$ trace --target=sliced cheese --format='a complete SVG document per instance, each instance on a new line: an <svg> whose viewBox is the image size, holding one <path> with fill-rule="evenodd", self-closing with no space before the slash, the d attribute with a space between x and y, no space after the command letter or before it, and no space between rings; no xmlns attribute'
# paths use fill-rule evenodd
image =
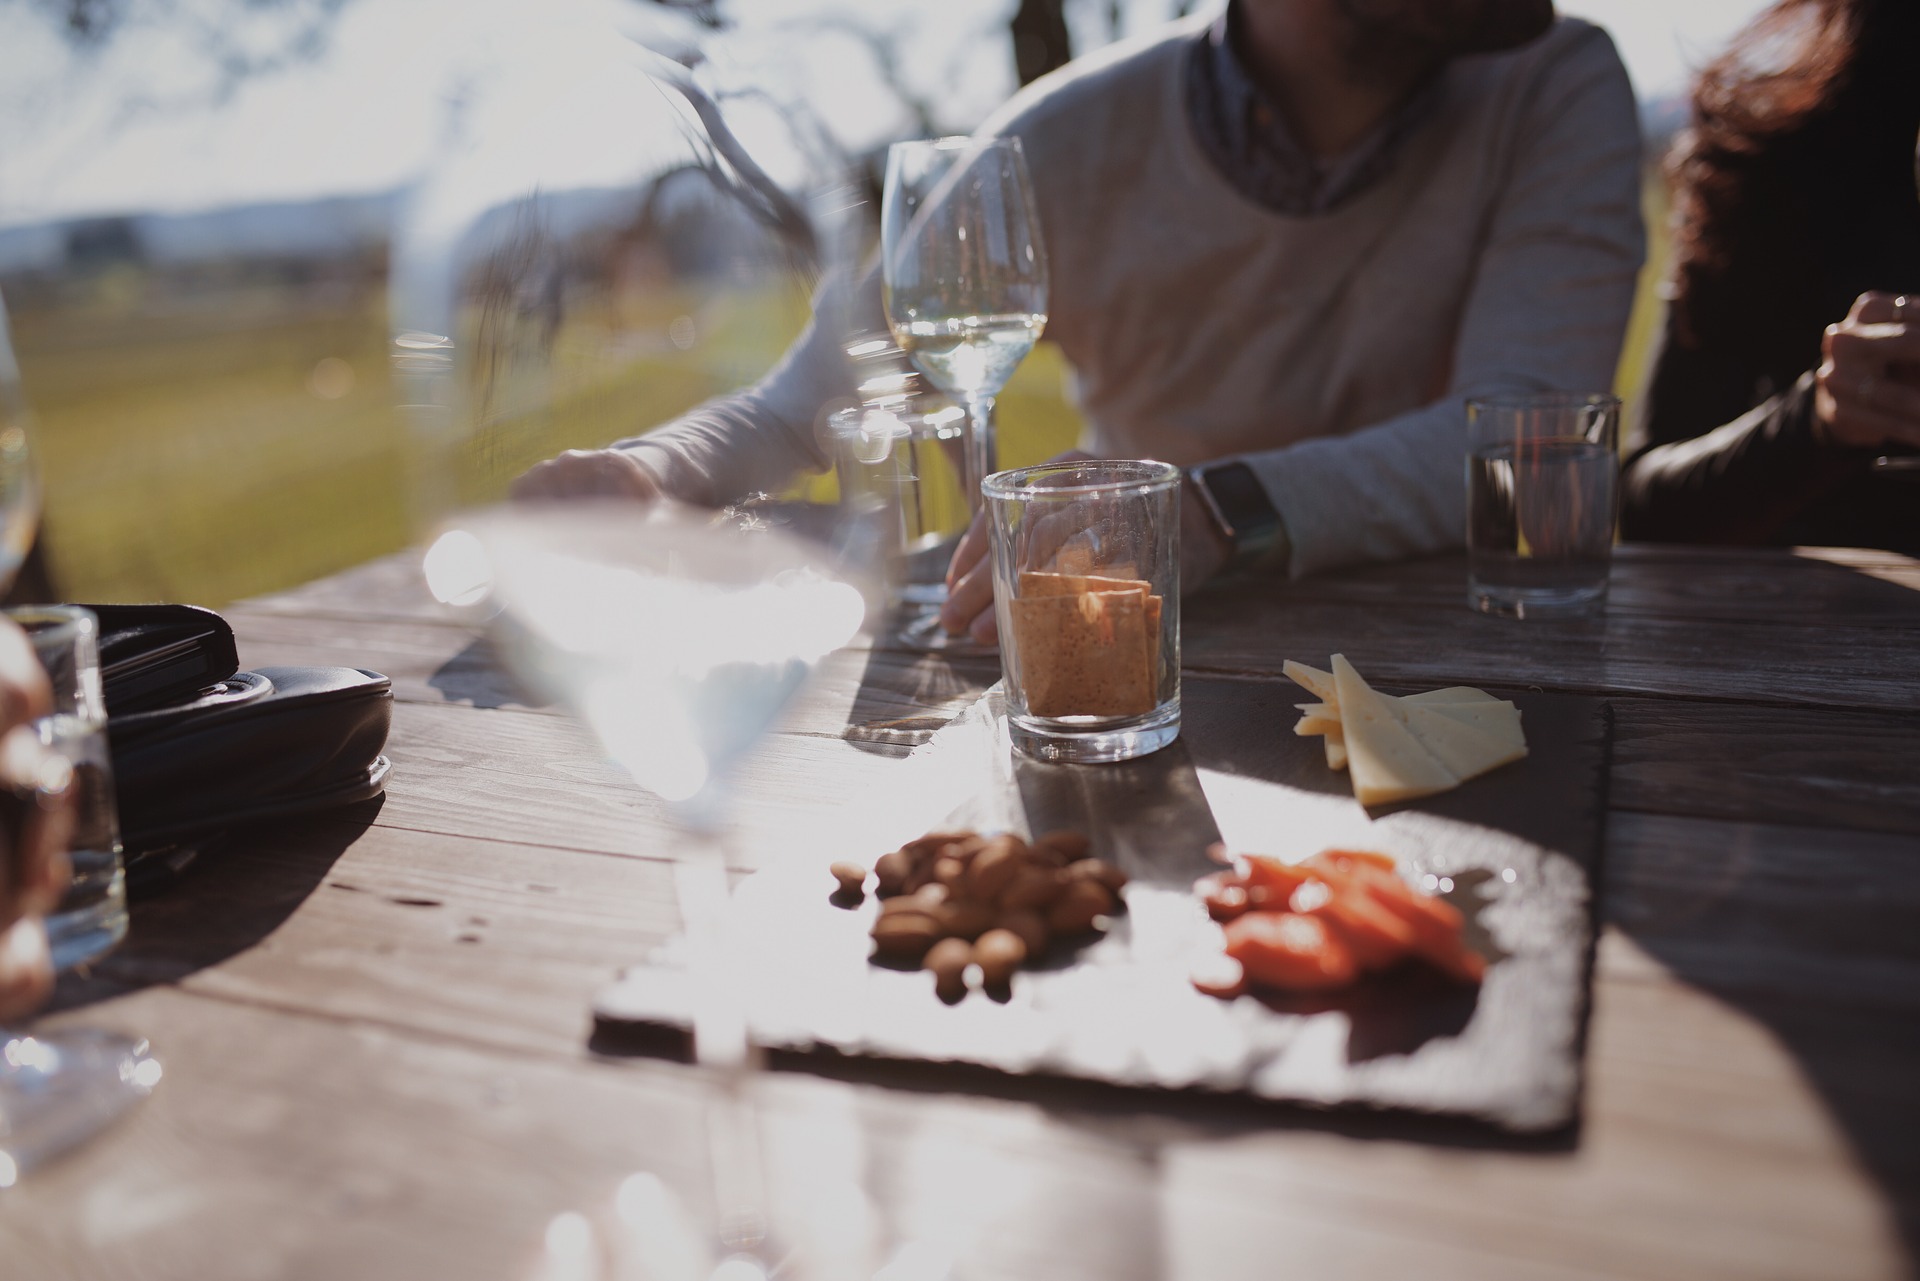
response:
<svg viewBox="0 0 1920 1281"><path fill-rule="evenodd" d="M1297 709L1306 714L1332 718L1337 717L1338 713L1337 705L1331 702L1315 702L1311 703L1300 703L1295 705Z"/></svg>
<svg viewBox="0 0 1920 1281"><path fill-rule="evenodd" d="M1340 720L1336 717L1309 716L1305 716L1296 724L1295 733L1300 736L1319 736L1342 729Z"/></svg>
<svg viewBox="0 0 1920 1281"><path fill-rule="evenodd" d="M1327 763L1330 769L1337 771L1348 769L1348 759L1343 730L1336 728L1326 734L1323 738Z"/></svg>
<svg viewBox="0 0 1920 1281"><path fill-rule="evenodd" d="M1291 660L1283 662L1283 671L1286 676L1324 702L1332 703L1337 700L1337 682L1331 674Z"/></svg>
<svg viewBox="0 0 1920 1281"><path fill-rule="evenodd" d="M1526 747L1446 716L1441 709L1412 704L1403 706L1406 727L1427 751L1463 781L1527 755Z"/></svg>
<svg viewBox="0 0 1920 1281"><path fill-rule="evenodd" d="M1355 796L1364 805L1372 806L1434 794L1455 787L1460 780L1402 724L1386 697L1371 689L1341 654L1333 656L1332 663L1343 734Z"/></svg>
<svg viewBox="0 0 1920 1281"><path fill-rule="evenodd" d="M1525 742L1519 709L1511 702L1501 701L1454 704L1422 704L1414 705L1469 726L1494 737L1524 748Z"/></svg>
<svg viewBox="0 0 1920 1281"><path fill-rule="evenodd" d="M1501 701L1483 691L1470 687L1454 686L1401 697L1402 702L1429 704L1454 704Z"/></svg>

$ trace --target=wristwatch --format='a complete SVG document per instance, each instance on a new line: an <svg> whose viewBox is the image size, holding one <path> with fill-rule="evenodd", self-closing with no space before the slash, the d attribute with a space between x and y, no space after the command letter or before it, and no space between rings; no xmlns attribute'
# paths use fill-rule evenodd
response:
<svg viewBox="0 0 1920 1281"><path fill-rule="evenodd" d="M1233 548L1227 570L1238 570L1285 562L1292 547L1281 517L1250 465L1241 461L1223 461L1196 465L1185 472L1211 522Z"/></svg>

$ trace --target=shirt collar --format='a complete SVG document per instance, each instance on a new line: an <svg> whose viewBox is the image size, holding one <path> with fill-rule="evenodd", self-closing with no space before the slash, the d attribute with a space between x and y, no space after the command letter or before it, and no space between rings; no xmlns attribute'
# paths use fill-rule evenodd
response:
<svg viewBox="0 0 1920 1281"><path fill-rule="evenodd" d="M1298 142L1282 113L1250 75L1238 51L1237 18L1239 0L1233 0L1202 37L1193 64L1188 107L1202 147L1231 183L1256 202L1289 215L1310 216L1328 213L1377 182L1390 167L1401 142L1429 113L1438 94L1438 78L1415 93L1345 152L1322 162Z"/></svg>

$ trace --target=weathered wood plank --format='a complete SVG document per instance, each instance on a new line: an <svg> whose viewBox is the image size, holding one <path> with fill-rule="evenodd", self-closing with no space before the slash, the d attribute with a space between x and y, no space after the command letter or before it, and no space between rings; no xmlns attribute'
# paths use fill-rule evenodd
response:
<svg viewBox="0 0 1920 1281"><path fill-rule="evenodd" d="M250 598L233 604L228 612L328 619L409 621L462 624L460 616L432 599L421 571L421 552L409 549L282 592Z"/></svg>
<svg viewBox="0 0 1920 1281"><path fill-rule="evenodd" d="M1602 914L1680 980L1718 992L1890 1011L1885 1017L1913 1021L1920 1002L1920 842L1910 836L1616 813L1610 819Z"/></svg>
<svg viewBox="0 0 1920 1281"><path fill-rule="evenodd" d="M1804 1034L1843 1064L1874 1030L1785 1025L1675 984L1601 986L1593 1024L1587 1121L1576 1149L1518 1152L1412 1139L1369 1124L1323 1128L1262 1111L1166 1108L1036 1086L1005 1099L879 1089L779 1073L758 1086L777 1217L799 1234L811 1190L842 1177L865 1185L882 1217L883 1252L926 1233L953 1243L964 1276L1270 1278L1276 1258L1325 1278L1367 1278L1409 1269L1437 1278L1893 1279L1907 1274L1894 1215L1916 1205L1914 1185L1881 1156L1913 1138L1912 1104L1885 1082L1809 1066L1797 1052ZM648 1060L596 1064L572 1055L506 1053L416 1030L305 1016L158 989L75 1012L63 1019L152 1035L169 1073L151 1101L98 1143L11 1192L0 1248L26 1275L356 1278L529 1276L546 1221L566 1208L602 1215L619 1180L636 1169L656 1172L703 1204L702 1089L693 1072ZM1848 1128L1865 1113L1882 1126L1879 1140Z"/></svg>
<svg viewBox="0 0 1920 1281"><path fill-rule="evenodd" d="M498 1053L409 1031L304 1017L158 989L87 1011L75 1020L151 1035L168 1073L152 1099L103 1140L9 1193L11 1212L0 1228L8 1274L84 1279L133 1277L393 1281L430 1277L517 1281L536 1275L544 1229L556 1213L588 1212L610 1246L618 1241L612 1198L624 1177L643 1170L665 1179L702 1217L711 1213L704 1129L709 1090L692 1070L644 1060L615 1063ZM1078 1138L1064 1127L1048 1136L1026 1111L1001 1105L890 1099L834 1082L769 1075L756 1090L775 1227L794 1276L872 1276L902 1238L946 1226L989 1275L1144 1278L1152 1276L1153 1191L1148 1167L1121 1145ZM846 1259L854 1242L824 1234L846 1220L820 1218L823 1202L864 1181L888 1215L888 1234ZM972 1171L1020 1172L1019 1199L994 1198L978 1209L959 1201ZM957 1216L984 1209L996 1219L989 1240ZM1062 1244L1061 1224L1084 1225L1084 1239ZM852 1266L836 1273L824 1264L834 1254Z"/></svg>
<svg viewBox="0 0 1920 1281"><path fill-rule="evenodd" d="M1759 707L1696 701L1615 698L1611 805L1619 809L1758 822L1829 826L1844 829L1920 834L1920 715L1793 707Z"/></svg>
<svg viewBox="0 0 1920 1281"><path fill-rule="evenodd" d="M1817 616L1853 626L1920 626L1920 561L1885 551L1830 548L1769 549L1627 544L1616 549L1609 605L1616 612L1696 619L1768 621L1787 616ZM236 603L235 611L323 618L447 621L456 617L430 599L419 570L419 552L409 550L291 590ZM1275 586L1291 599L1338 601L1398 607L1464 608L1465 559L1457 556L1363 567Z"/></svg>
<svg viewBox="0 0 1920 1281"><path fill-rule="evenodd" d="M1873 1156L1863 1167L1856 1144L1889 1153L1916 1134L1912 1104L1808 1067L1768 1021L1685 987L1601 984L1590 1039L1587 1120L1577 1149L1563 1153L1497 1157L1379 1143L1370 1156L1331 1136L1301 1136L1287 1146L1242 1136L1200 1155L1185 1151L1166 1165L1179 1209L1169 1222L1195 1274L1247 1275L1249 1256L1319 1276L1389 1276L1417 1257L1422 1273L1515 1277L1767 1278L1903 1276L1907 1264L1894 1222L1899 1206L1914 1207L1914 1187ZM1842 1064L1875 1033L1859 1026L1823 1051L1824 1065ZM1480 1249L1496 1258L1468 1265L1461 1255Z"/></svg>
<svg viewBox="0 0 1920 1281"><path fill-rule="evenodd" d="M1523 622L1486 617L1465 609L1388 611L1375 604L1290 602L1255 583L1203 594L1183 603L1183 664L1204 672L1274 674L1288 657L1322 664L1330 652L1342 652L1372 680L1418 687L1456 683L1588 693L1632 694L1905 711L1920 709L1920 664L1915 664L1912 628L1842 627L1819 619L1769 623L1693 621L1611 614L1593 621Z"/></svg>
<svg viewBox="0 0 1920 1281"><path fill-rule="evenodd" d="M1627 544L1616 549L1607 609L1613 614L1684 619L1765 622L1816 616L1850 627L1920 627L1920 562L1894 553L1839 549L1745 549ZM1453 610L1466 608L1466 560L1459 556L1364 567L1275 586L1286 600L1362 603L1391 608Z"/></svg>
<svg viewBox="0 0 1920 1281"><path fill-rule="evenodd" d="M1491 619L1464 609L1383 611L1376 605L1272 598L1266 585L1250 584L1203 594L1184 603L1183 663L1195 673L1276 674L1287 657L1323 663L1330 652L1342 651L1374 679L1415 685L1466 682L1489 686L1907 711L1920 709L1920 665L1913 662L1912 628L1842 628L1825 620L1759 623L1708 622L1611 615L1595 621L1544 623ZM439 624L389 620L359 621L234 612L244 665L325 664L372 668L394 678L397 698L525 708L527 701L472 632ZM993 664L898 654L879 662L905 664L906 673L942 670L985 677ZM828 671L865 670L861 650L836 656Z"/></svg>
<svg viewBox="0 0 1920 1281"><path fill-rule="evenodd" d="M389 676L398 702L514 709L560 716L561 710L529 697L504 670L488 643L473 629L390 617L367 621L318 616L252 612L250 608L231 611L243 666L330 665L368 668ZM819 666L786 723L788 729L839 736L849 730L864 741L910 747L1000 677L997 658L950 660L939 656L853 648L829 656Z"/></svg>
<svg viewBox="0 0 1920 1281"><path fill-rule="evenodd" d="M588 1039L590 995L619 965L678 932L679 922L670 867L656 860L599 857L529 845L380 828L361 833L356 823L333 821L245 834L167 893L138 906L128 943L94 970L101 983L125 987L174 982L186 991L419 1029L508 1049L564 1053Z"/></svg>
<svg viewBox="0 0 1920 1281"><path fill-rule="evenodd" d="M684 840L667 809L611 763L583 730L564 718L420 705L397 707L388 751L396 763L378 823L382 826L638 857L666 857ZM861 839L860 815L884 809L896 799L881 791L894 777L887 769L906 749L808 735L774 735L742 763L727 841L729 859L742 868L757 867L785 852ZM842 855L869 858L880 852L854 846Z"/></svg>

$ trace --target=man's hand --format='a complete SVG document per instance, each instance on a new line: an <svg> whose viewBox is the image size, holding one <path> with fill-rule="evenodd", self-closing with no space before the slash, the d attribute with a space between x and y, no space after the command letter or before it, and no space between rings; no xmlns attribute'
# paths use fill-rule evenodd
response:
<svg viewBox="0 0 1920 1281"><path fill-rule="evenodd" d="M0 1022L23 1017L45 1001L54 980L43 916L56 906L71 878L66 853L73 825L73 796L63 784L67 772L48 769L62 763L41 744L30 723L51 710L51 692L44 673L25 634L10 623L0 622L0 786L12 794L4 810L7 821L0 825Z"/></svg>
<svg viewBox="0 0 1920 1281"><path fill-rule="evenodd" d="M647 503L666 496L651 472L633 456L617 449L571 450L537 464L513 482L510 493L515 500L532 501L572 498L628 498Z"/></svg>
<svg viewBox="0 0 1920 1281"><path fill-rule="evenodd" d="M941 623L951 635L965 634L981 645L997 641L997 620L994 608L990 539L983 511L976 516L957 547L947 574L948 599L941 611ZM1232 550L1190 490L1192 484L1183 478L1181 488L1181 591L1184 596L1200 588L1226 565ZM1085 461L1092 457L1081 451L1069 451L1048 461L1053 462Z"/></svg>
<svg viewBox="0 0 1920 1281"><path fill-rule="evenodd" d="M986 510L983 504L957 546L946 576L948 596L940 615L940 623L950 635L966 635L979 644L994 644L997 640L997 621L994 609L990 536L986 524ZM1090 460L1092 455L1073 449L1047 460L1052 463Z"/></svg>
<svg viewBox="0 0 1920 1281"><path fill-rule="evenodd" d="M1823 343L1823 361L1816 374L1815 416L1822 432L1835 444L1863 449L1895 444L1920 447L1920 299L1869 291L1858 298L1845 321L1827 328Z"/></svg>

